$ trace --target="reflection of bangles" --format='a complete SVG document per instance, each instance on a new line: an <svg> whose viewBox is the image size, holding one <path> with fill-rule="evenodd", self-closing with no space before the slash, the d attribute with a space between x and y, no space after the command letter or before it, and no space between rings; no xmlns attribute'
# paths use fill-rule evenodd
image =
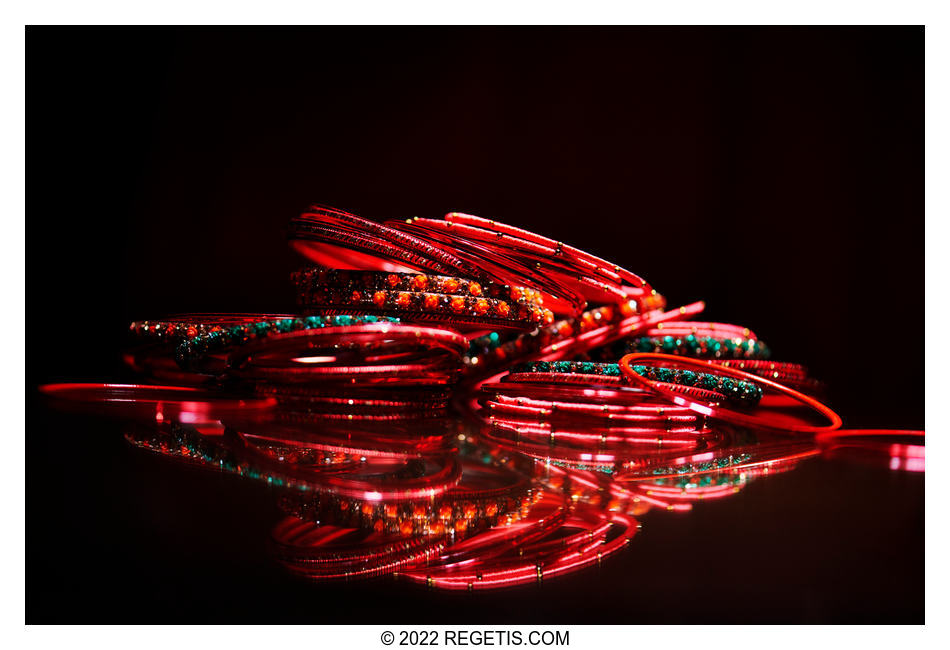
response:
<svg viewBox="0 0 950 650"><path fill-rule="evenodd" d="M370 386L355 386L341 385L329 392L326 387L314 388L305 384L285 384L259 383L255 389L257 394L275 398L283 410L301 414L312 414L318 417L374 418L379 419L388 416L394 419L409 417L440 417L445 415L451 393L445 387L405 388L395 387L377 388Z"/></svg>
<svg viewBox="0 0 950 650"><path fill-rule="evenodd" d="M288 493L280 503L284 511L299 518L320 523L375 530L380 533L408 536L464 536L511 520L524 508L534 503L539 493L531 488L529 477L502 468L481 466L477 463L462 460L462 477L458 483L447 491L435 497L408 501L366 500L347 499L335 494L317 493L300 494Z"/></svg>
<svg viewBox="0 0 950 650"><path fill-rule="evenodd" d="M782 467L819 454L818 449L812 440L784 439L764 441L756 444L734 445L728 444L699 453L681 456L672 461L657 459L646 462L625 465L616 475L618 481L635 481L679 478L721 472L746 472L751 470L768 471L773 467Z"/></svg>
<svg viewBox="0 0 950 650"><path fill-rule="evenodd" d="M493 530L464 542L473 545L467 554L457 545L446 550L437 558L429 558L426 567L410 566L400 571L400 576L437 588L461 590L491 589L541 581L597 563L625 546L637 531L636 521L620 513L609 513L580 504L562 522L549 515L545 527L535 527L493 536Z"/></svg>
<svg viewBox="0 0 950 650"><path fill-rule="evenodd" d="M323 466L296 466L276 458L269 451L273 445L266 443L261 451L256 449L257 441L249 441L232 430L225 430L223 435L206 436L191 428L174 425L167 427L159 427L147 433L131 432L125 437L135 445L168 455L178 456L245 477L263 481L273 486L305 492L310 491L328 492L342 497L370 501L397 501L430 498L443 493L459 480L461 471L456 459L449 454L412 458L393 456L366 456L360 458L359 471L353 471L347 451L342 450L345 473L329 471Z"/></svg>

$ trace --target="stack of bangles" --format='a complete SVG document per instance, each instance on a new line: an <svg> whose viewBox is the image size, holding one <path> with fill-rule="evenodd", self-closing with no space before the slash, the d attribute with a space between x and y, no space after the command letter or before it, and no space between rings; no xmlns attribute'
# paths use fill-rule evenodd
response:
<svg viewBox="0 0 950 650"><path fill-rule="evenodd" d="M126 365L143 378L131 384L56 384L42 387L43 395L60 407L103 413L131 421L126 437L132 445L190 465L261 483L273 491L284 518L273 530L270 548L278 562L295 574L314 580L392 575L436 588L477 590L533 582L595 564L630 541L647 511L689 511L697 500L733 495L754 478L789 469L814 456L882 461L894 469L923 470L923 432L845 431L839 415L819 400L824 389L801 364L775 360L770 349L748 327L701 320L705 303L671 304L638 274L569 245L498 221L452 211L440 219L418 218L372 221L330 207L314 206L290 221L288 244L303 260L291 277L296 313L194 313L131 323Z"/></svg>

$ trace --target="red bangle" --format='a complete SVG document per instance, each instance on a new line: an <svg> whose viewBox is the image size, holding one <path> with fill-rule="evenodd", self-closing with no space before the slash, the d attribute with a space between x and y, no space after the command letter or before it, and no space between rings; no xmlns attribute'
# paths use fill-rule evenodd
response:
<svg viewBox="0 0 950 650"><path fill-rule="evenodd" d="M238 415L245 417L263 417L278 405L274 398L237 398L230 394L192 387L93 383L63 383L39 386L40 392L64 406L76 410L125 418L150 420L160 422L174 420L190 423L216 422L222 418Z"/></svg>
<svg viewBox="0 0 950 650"><path fill-rule="evenodd" d="M799 433L819 433L839 429L842 423L841 419L833 410L805 394L772 381L740 370L686 357L658 354L645 353L627 355L620 360L621 371L631 383L655 392L671 402L710 417L743 426L766 428ZM715 403L697 401L659 382L653 381L636 373L630 365L634 363L652 362L667 366L697 369L709 374L717 374L751 383L762 387L765 393L757 408L753 409L757 415L725 408ZM827 419L829 424L821 426L808 423L801 419L778 412L780 408L786 408L793 404L803 405Z"/></svg>
<svg viewBox="0 0 950 650"><path fill-rule="evenodd" d="M275 381L280 383L308 381L342 381L348 385L397 384L401 386L446 384L454 381L461 367L461 355L468 341L458 332L437 328L384 322L365 325L294 331L275 335L236 348L227 360L232 374L242 378ZM334 348L340 344L362 352L349 356ZM374 355L366 356L368 350L374 350Z"/></svg>
<svg viewBox="0 0 950 650"><path fill-rule="evenodd" d="M925 468L925 460L924 431L908 430L840 430L817 435L815 440L826 457L833 458L842 456L852 459L866 461L876 464L886 464L890 469L923 472Z"/></svg>

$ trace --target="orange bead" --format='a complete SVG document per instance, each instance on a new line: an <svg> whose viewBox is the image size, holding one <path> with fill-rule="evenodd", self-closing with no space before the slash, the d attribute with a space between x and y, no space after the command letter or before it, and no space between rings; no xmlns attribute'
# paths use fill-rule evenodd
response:
<svg viewBox="0 0 950 650"><path fill-rule="evenodd" d="M457 280L453 278L448 278L443 283L443 288L444 292L449 293L453 293L458 290L459 284Z"/></svg>
<svg viewBox="0 0 950 650"><path fill-rule="evenodd" d="M409 520L405 520L400 525L400 532L404 535L408 535L412 534L413 530L413 523Z"/></svg>
<svg viewBox="0 0 950 650"><path fill-rule="evenodd" d="M453 297L450 303L450 307L454 313L460 313L465 310L466 303L464 298L460 297Z"/></svg>
<svg viewBox="0 0 950 650"><path fill-rule="evenodd" d="M508 304L504 301L500 301L496 306L496 310L499 315L503 317L509 316L510 312L510 308Z"/></svg>
<svg viewBox="0 0 950 650"><path fill-rule="evenodd" d="M361 293L358 291L353 291L351 295L351 301L355 303L360 301L362 297Z"/></svg>
<svg viewBox="0 0 950 650"><path fill-rule="evenodd" d="M510 294L511 300L516 302L523 297L524 293L523 289L519 287L511 287Z"/></svg>
<svg viewBox="0 0 950 650"><path fill-rule="evenodd" d="M427 276L419 274L413 277L410 283L411 288L414 290L421 291L426 289L428 282Z"/></svg>
<svg viewBox="0 0 950 650"><path fill-rule="evenodd" d="M387 297L387 291L376 291L373 295L373 302L378 306L382 306L385 304Z"/></svg>
<svg viewBox="0 0 950 650"><path fill-rule="evenodd" d="M469 282L469 291L471 295L476 296L482 296L482 288L478 283L474 282Z"/></svg>
<svg viewBox="0 0 950 650"><path fill-rule="evenodd" d="M554 314L550 310L544 309L543 312L544 317L542 322L546 325L552 325L554 321Z"/></svg>
<svg viewBox="0 0 950 650"><path fill-rule="evenodd" d="M489 303L486 299L482 298L476 301L474 306L474 310L476 314L480 316L484 315L488 312L489 308Z"/></svg>
<svg viewBox="0 0 950 650"><path fill-rule="evenodd" d="M401 292L397 297L396 301L396 305L401 308L408 308L410 304L411 297L409 293L405 292Z"/></svg>
<svg viewBox="0 0 950 650"><path fill-rule="evenodd" d="M394 274L389 274L387 277L387 282L390 287L394 288L399 284L400 280L399 276Z"/></svg>
<svg viewBox="0 0 950 650"><path fill-rule="evenodd" d="M426 309L433 310L437 309L439 306L439 297L434 294L426 294L424 298L424 304Z"/></svg>

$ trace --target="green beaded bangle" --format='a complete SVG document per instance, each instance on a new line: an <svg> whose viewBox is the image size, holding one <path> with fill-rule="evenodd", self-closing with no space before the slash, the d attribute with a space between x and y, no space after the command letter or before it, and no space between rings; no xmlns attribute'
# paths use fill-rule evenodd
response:
<svg viewBox="0 0 950 650"><path fill-rule="evenodd" d="M240 325L200 334L180 343L175 352L175 360L183 367L187 367L206 355L254 340L258 340L276 334L302 330L322 329L329 327L343 327L370 324L379 322L400 323L400 318L385 317L370 315L355 316L349 315L335 315L333 316L312 316L262 321L255 323Z"/></svg>
<svg viewBox="0 0 950 650"><path fill-rule="evenodd" d="M763 394L762 388L753 383L715 375L665 367L658 367L637 365L631 368L638 374L655 381L693 387L722 394L725 399L738 405L751 406L757 405ZM540 361L522 364L516 367L512 372L557 373L596 375L611 377L621 377L621 371L618 363L610 363L583 361L562 361L552 362Z"/></svg>
<svg viewBox="0 0 950 650"><path fill-rule="evenodd" d="M770 357L770 350L763 342L756 339L744 337L720 337L704 336L700 337L691 334L684 336L640 337L630 340L626 345L626 353L656 353L671 354L701 358L752 359L766 359Z"/></svg>

